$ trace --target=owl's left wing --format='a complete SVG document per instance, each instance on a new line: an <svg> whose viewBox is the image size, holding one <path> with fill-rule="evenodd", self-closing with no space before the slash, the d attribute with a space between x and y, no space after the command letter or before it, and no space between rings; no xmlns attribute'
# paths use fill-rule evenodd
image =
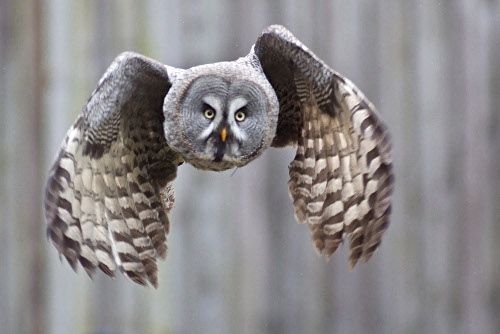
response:
<svg viewBox="0 0 500 334"><path fill-rule="evenodd" d="M392 159L389 133L376 109L351 81L335 72L283 27L275 25L267 28L258 39L253 50L278 97L280 108L277 131L273 146L278 147L298 145L296 156L289 166L289 192L294 204L295 217L299 223L308 223L316 251L330 257L347 236L350 240L349 264L351 268L361 259L366 262L378 247L389 223L393 182Z"/></svg>

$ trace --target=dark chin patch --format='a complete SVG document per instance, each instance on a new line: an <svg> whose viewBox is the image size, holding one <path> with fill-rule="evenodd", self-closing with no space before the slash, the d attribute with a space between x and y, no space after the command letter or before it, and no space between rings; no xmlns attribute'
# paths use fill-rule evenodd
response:
<svg viewBox="0 0 500 334"><path fill-rule="evenodd" d="M214 159L213 161L216 162L221 162L223 158L225 152L226 144L223 142L219 140L218 139L215 150L216 148Z"/></svg>

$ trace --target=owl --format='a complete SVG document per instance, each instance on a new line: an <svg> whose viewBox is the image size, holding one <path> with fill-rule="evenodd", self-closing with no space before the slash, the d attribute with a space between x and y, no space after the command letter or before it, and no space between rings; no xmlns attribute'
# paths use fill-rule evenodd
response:
<svg viewBox="0 0 500 334"><path fill-rule="evenodd" d="M379 246L382 236L389 224L393 178L390 136L386 126L373 105L351 81L334 71L282 26L273 25L263 31L247 56L234 61L201 65L184 70L168 66L138 54L126 52L118 56L103 75L82 112L66 134L49 174L45 195L45 211L48 237L75 271L79 262L91 278L98 269L113 277L117 269L137 284L158 286L157 258L165 258L167 254L166 236L170 225L168 214L174 203L173 183L178 166L186 162L201 170L218 171L244 166L259 156L269 147L297 146L295 158L290 164L288 188L297 222L308 225L316 252L329 258L344 240L349 240L349 267L354 267L358 260L367 261Z"/></svg>

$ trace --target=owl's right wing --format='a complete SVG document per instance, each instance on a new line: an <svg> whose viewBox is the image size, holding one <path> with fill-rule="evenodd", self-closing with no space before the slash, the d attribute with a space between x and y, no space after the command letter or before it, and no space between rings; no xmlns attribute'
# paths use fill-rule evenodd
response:
<svg viewBox="0 0 500 334"><path fill-rule="evenodd" d="M182 163L182 157L167 146L163 128L163 103L171 84L167 66L143 56L128 52L117 57L103 76L84 109L68 132L60 148L49 175L45 195L45 214L48 225L46 234L75 271L79 261L90 277L98 267L109 276L113 276L117 267L134 282L145 285L149 282L157 288L158 281L157 257L165 258L167 253L166 238L169 228L167 213L173 205L173 191L171 183L175 177L178 164Z"/></svg>

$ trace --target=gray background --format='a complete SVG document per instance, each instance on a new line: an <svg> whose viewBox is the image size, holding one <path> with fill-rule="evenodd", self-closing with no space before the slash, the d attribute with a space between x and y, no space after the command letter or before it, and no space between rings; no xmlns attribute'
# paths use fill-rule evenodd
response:
<svg viewBox="0 0 500 334"><path fill-rule="evenodd" d="M500 123L500 2L491 0L351 1L258 0L180 1L0 1L0 333L494 333L500 328ZM392 222L379 251L370 262L349 273L345 245L327 262L315 255L307 227L296 224L287 191L288 165L294 155L294 149L271 149L261 158L234 173L207 173L182 165L175 186L178 199L171 215L172 229L168 239L170 254L160 265L160 289L140 288L122 277L112 280L99 273L92 282L81 269L78 275L58 259L56 250L45 240L45 224L41 211L42 191L49 165L68 127L78 115L103 72L119 52L133 50L180 68L245 56L261 31L271 23L283 24L336 70L353 80L379 108L393 135L396 182Z"/></svg>

